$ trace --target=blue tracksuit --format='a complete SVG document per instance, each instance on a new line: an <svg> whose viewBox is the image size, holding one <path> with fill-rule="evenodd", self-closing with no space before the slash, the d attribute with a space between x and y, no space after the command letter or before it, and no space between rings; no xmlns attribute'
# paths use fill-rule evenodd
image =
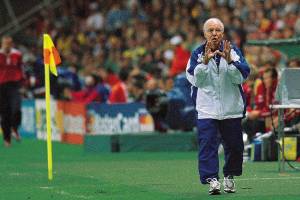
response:
<svg viewBox="0 0 300 200"><path fill-rule="evenodd" d="M243 144L241 124L241 118L237 118L233 119L218 120L214 119L197 119L198 137L199 150L198 157L198 165L201 183L205 184L207 178L219 178L218 174L219 170L218 151L218 147L221 141L223 145L225 154L225 164L223 170L224 176L232 175L234 176L238 176L242 174L243 150L244 146Z"/></svg>
<svg viewBox="0 0 300 200"><path fill-rule="evenodd" d="M217 55L208 62L207 66L202 62L205 49L205 43L193 51L190 59L187 65L186 74L187 78L192 85L191 89L191 93L197 112L197 120L199 151L199 170L201 182L206 183L206 178L211 178L218 177L219 164L218 161L218 147L220 140L223 144L225 152L225 165L223 171L224 175L241 175L242 171L242 161L243 145L241 123L241 119L245 113L245 100L243 91L241 85L246 79L250 73L250 69L248 65L240 51L237 47L233 46L230 53L233 62L229 63L223 58ZM219 50L223 51L223 44Z"/></svg>

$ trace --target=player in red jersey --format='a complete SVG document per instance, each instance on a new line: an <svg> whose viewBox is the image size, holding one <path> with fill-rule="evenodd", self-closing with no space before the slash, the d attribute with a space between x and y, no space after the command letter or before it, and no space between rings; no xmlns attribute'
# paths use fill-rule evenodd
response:
<svg viewBox="0 0 300 200"><path fill-rule="evenodd" d="M21 96L19 91L23 77L22 64L22 56L21 52L13 47L13 40L11 36L3 36L1 41L0 58L0 109L1 127L3 132L4 144L8 148L11 144L11 136L12 132L15 133L16 139L20 141L20 137L18 133L18 127L21 122Z"/></svg>

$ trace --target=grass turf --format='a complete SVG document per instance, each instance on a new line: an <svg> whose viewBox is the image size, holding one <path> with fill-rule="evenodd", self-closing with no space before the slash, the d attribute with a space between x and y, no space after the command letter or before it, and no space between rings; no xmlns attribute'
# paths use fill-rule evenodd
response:
<svg viewBox="0 0 300 200"><path fill-rule="evenodd" d="M237 189L237 194L224 194L217 196L209 196L207 186L199 185L197 167L197 152L192 152L130 153L118 153L84 154L82 146L53 143L54 180L50 182L47 179L47 167L46 142L28 139L24 139L21 143L14 142L11 148L4 148L0 141L0 200L54 200L99 199L103 200L108 199L118 200L128 199L132 200L141 199L168 199L172 200L181 199L229 199L238 200L243 199L284 200L291 200L300 199L300 172L294 171L287 168L287 172L279 175L277 162L245 162L243 176L236 177ZM299 162L294 164L300 166Z"/></svg>

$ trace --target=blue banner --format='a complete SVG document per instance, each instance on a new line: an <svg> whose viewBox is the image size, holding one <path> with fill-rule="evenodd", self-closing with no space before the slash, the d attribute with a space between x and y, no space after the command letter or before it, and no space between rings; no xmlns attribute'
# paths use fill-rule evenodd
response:
<svg viewBox="0 0 300 200"><path fill-rule="evenodd" d="M35 120L35 101L33 100L23 100L21 105L22 119L20 129L20 133L22 137L29 137L31 138L36 137Z"/></svg>
<svg viewBox="0 0 300 200"><path fill-rule="evenodd" d="M128 134L154 131L154 125L152 117L146 109L144 104L139 103L119 104L108 104L92 103L87 106L87 129L89 134L97 135L102 134L110 135L113 134Z"/></svg>

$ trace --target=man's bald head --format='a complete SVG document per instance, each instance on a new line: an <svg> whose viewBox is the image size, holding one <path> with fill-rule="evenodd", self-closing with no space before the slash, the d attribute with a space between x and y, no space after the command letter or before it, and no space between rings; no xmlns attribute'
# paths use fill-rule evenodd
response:
<svg viewBox="0 0 300 200"><path fill-rule="evenodd" d="M208 18L210 19L206 20L203 26L203 32L206 33L204 32L208 31L208 27L212 24L216 24L219 25L223 33L224 31L224 25L222 21L220 19L216 18Z"/></svg>

